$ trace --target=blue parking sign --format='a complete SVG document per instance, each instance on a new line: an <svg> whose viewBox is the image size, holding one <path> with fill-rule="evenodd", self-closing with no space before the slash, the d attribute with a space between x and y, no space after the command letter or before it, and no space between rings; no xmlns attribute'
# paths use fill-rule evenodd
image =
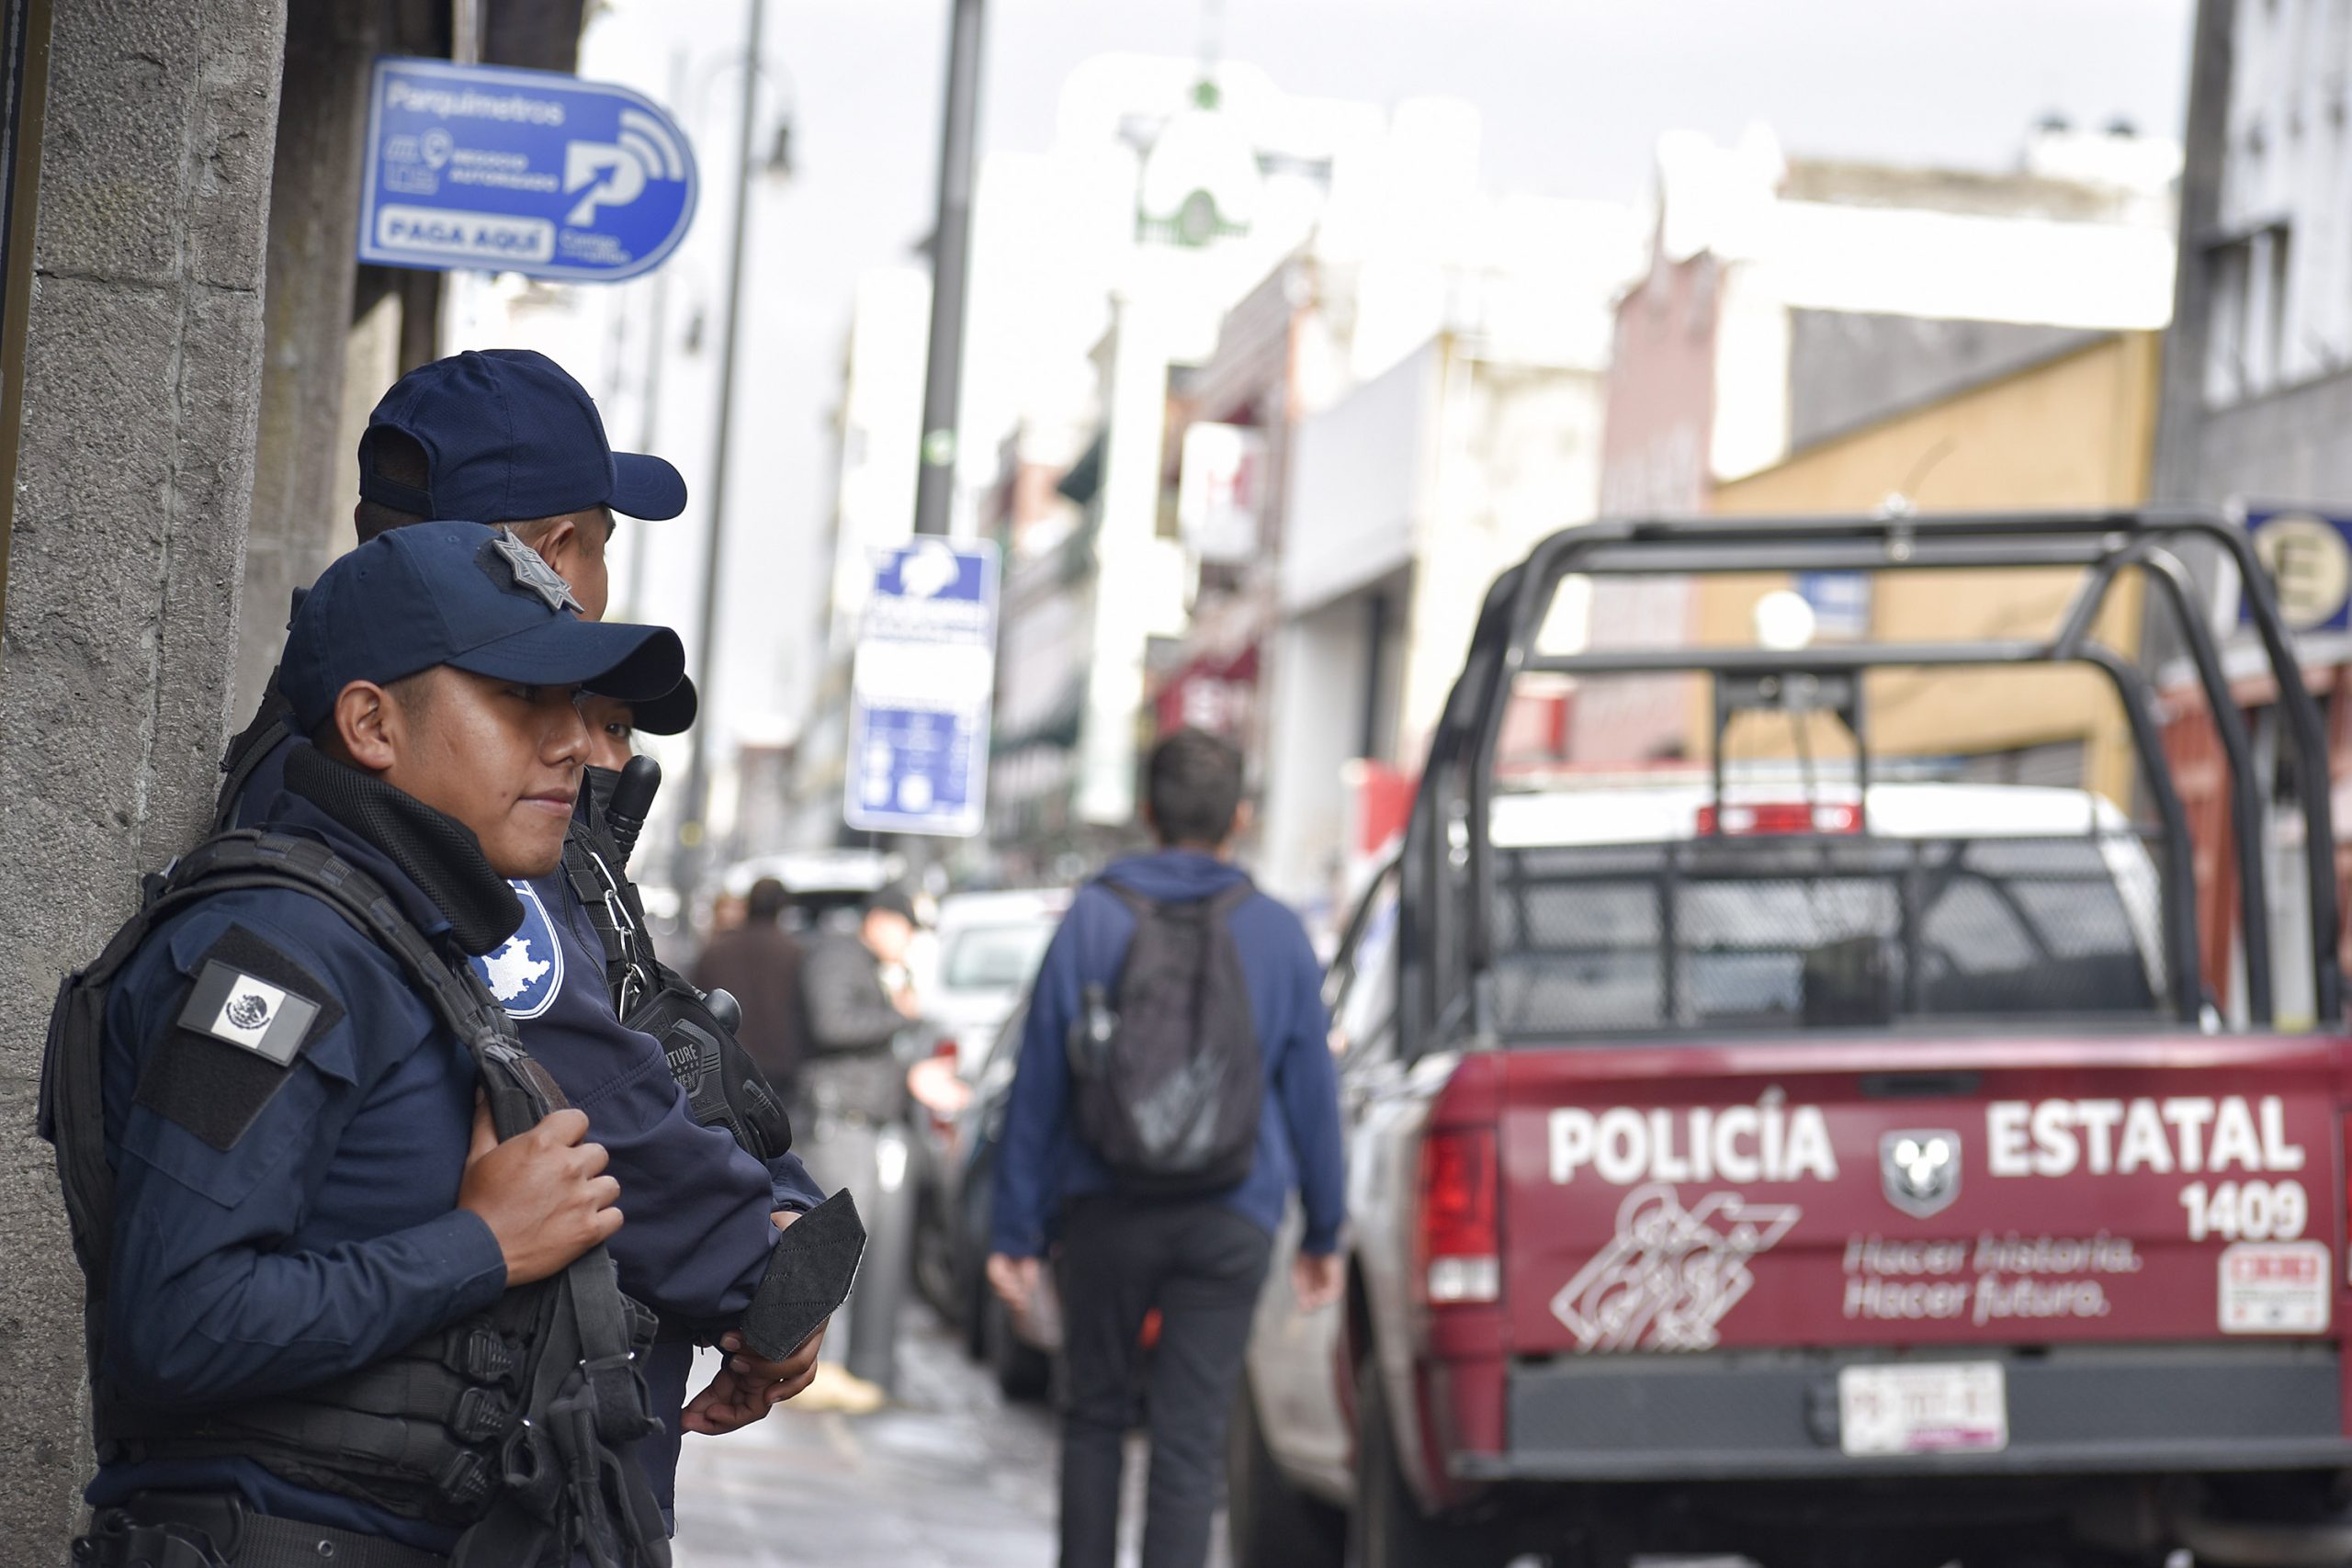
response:
<svg viewBox="0 0 2352 1568"><path fill-rule="evenodd" d="M507 271L571 281L618 281L659 265L682 239L694 215L698 192L696 169L688 138L663 108L628 88L548 72L454 64L445 61L387 57L376 65L371 97L358 254L360 261L411 268Z"/></svg>
<svg viewBox="0 0 2352 1568"><path fill-rule="evenodd" d="M877 556L875 583L862 618L853 672L844 820L856 829L971 837L983 828L993 687L1000 563L995 547L927 537Z"/></svg>

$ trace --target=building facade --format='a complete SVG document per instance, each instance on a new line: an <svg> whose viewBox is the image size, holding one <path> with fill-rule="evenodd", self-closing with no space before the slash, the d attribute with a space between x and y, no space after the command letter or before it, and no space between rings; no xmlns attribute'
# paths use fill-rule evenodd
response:
<svg viewBox="0 0 2352 1568"><path fill-rule="evenodd" d="M1923 511L2082 510L2135 506L2146 500L2154 438L2160 349L2154 333L2110 334L1798 450L1777 465L1715 488L1711 511L1734 515L1869 513L1932 457L1933 472L1914 496ZM2110 684L2086 669L1874 671L1864 687L1871 754L1935 766L1961 778L2093 788L2130 811L2138 788L2134 753ZM1813 600L1823 637L1905 642L2030 637L2055 632L2082 575L2080 572L1953 571L1706 579L1694 586L1694 639L1708 647L1751 643L1753 606L1762 593L1791 587ZM2097 634L2127 659L2138 655L2139 585L2126 582L2111 597ZM1691 680L1685 701L1689 756L1711 754L1713 712L1703 682ZM1786 735L1743 736L1737 755L1786 755Z"/></svg>
<svg viewBox="0 0 2352 1568"><path fill-rule="evenodd" d="M2344 85L2352 63L2352 14L2320 0L2199 0L2195 20L2175 326L2166 354L2155 485L2157 498L2237 513L2306 510L2324 524L2352 519L2352 454L2342 436L2352 413L2352 118ZM2234 694L2265 778L2264 829L2279 1015L2290 1021L2311 1015L2304 952L2311 926L2300 873L2299 818L2277 807L2302 795L2318 772L2340 779L2352 770L2352 643L2334 594L2311 608L2295 637L2305 677L2325 710L2332 750L2323 767L2294 756L2267 680L2252 678L2252 649L2228 649L2240 680ZM2168 732L2196 830L2207 983L2223 998L2236 999L2244 963L2231 932L2241 886L2213 719L2188 682L2178 637L2161 623L2151 625L2147 660L2175 706ZM2352 850L2339 802L2335 853L2340 904L2352 888ZM2217 561L2205 556L2188 563L2218 592L2227 589Z"/></svg>
<svg viewBox="0 0 2352 1568"><path fill-rule="evenodd" d="M1703 512L1718 486L1770 467L1795 448L2041 358L2093 333L2161 328L2171 306L2173 143L2121 132L2085 133L2045 127L2009 174L1894 167L1785 156L1770 132L1758 127L1730 148L1682 131L1660 139L1656 220L1646 273L1617 305L1600 507L1613 516ZM1578 700L1573 737L1578 758L1639 763L1681 748L1681 708L1667 684L1628 681ZM1593 603L1593 637L1610 647L1673 644L1689 635L1691 602L1686 582L1659 579L1613 581ZM1890 490L1906 491L1930 478L1927 470L1892 475Z"/></svg>
<svg viewBox="0 0 2352 1568"><path fill-rule="evenodd" d="M1341 910L1397 827L1403 784L1418 776L1429 738L1464 657L1487 585L1548 534L1591 517L1599 491L1603 367L1512 359L1444 333L1300 426L1295 440L1265 739L1264 835L1258 865L1266 886L1315 914Z"/></svg>

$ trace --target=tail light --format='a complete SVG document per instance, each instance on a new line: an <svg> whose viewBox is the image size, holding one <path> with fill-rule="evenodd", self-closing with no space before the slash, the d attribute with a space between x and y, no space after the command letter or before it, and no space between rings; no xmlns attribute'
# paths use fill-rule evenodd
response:
<svg viewBox="0 0 2352 1568"><path fill-rule="evenodd" d="M1421 1145L1419 1188L1420 1285L1423 1300L1430 1305L1495 1303L1500 1296L1497 1136L1491 1127L1431 1131Z"/></svg>
<svg viewBox="0 0 2352 1568"><path fill-rule="evenodd" d="M1701 807L1697 815L1697 832L1702 836L1840 834L1860 832L1862 823L1861 807L1852 804L1813 805L1803 802Z"/></svg>

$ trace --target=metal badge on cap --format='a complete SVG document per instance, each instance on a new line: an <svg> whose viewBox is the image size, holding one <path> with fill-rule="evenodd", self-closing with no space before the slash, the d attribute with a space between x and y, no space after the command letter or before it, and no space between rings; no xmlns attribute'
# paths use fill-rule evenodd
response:
<svg viewBox="0 0 2352 1568"><path fill-rule="evenodd" d="M562 578L551 569L540 556L507 528L500 527L488 548L504 560L512 574L513 586L537 594L555 612L568 608L581 615L585 612Z"/></svg>

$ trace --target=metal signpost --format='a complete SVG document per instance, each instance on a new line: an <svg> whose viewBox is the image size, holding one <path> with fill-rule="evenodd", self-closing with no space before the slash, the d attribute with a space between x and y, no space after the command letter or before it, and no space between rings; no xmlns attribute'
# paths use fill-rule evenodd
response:
<svg viewBox="0 0 2352 1568"><path fill-rule="evenodd" d="M875 585L865 608L854 665L844 816L849 826L861 830L971 837L983 828L1000 566L994 546L954 544L934 536L922 536L879 558Z"/></svg>
<svg viewBox="0 0 2352 1568"><path fill-rule="evenodd" d="M552 73L389 57L376 65L371 94L358 257L363 262L414 268L508 271L568 281L619 281L659 265L683 238L697 204L697 175L689 140L665 109L630 89Z"/></svg>

